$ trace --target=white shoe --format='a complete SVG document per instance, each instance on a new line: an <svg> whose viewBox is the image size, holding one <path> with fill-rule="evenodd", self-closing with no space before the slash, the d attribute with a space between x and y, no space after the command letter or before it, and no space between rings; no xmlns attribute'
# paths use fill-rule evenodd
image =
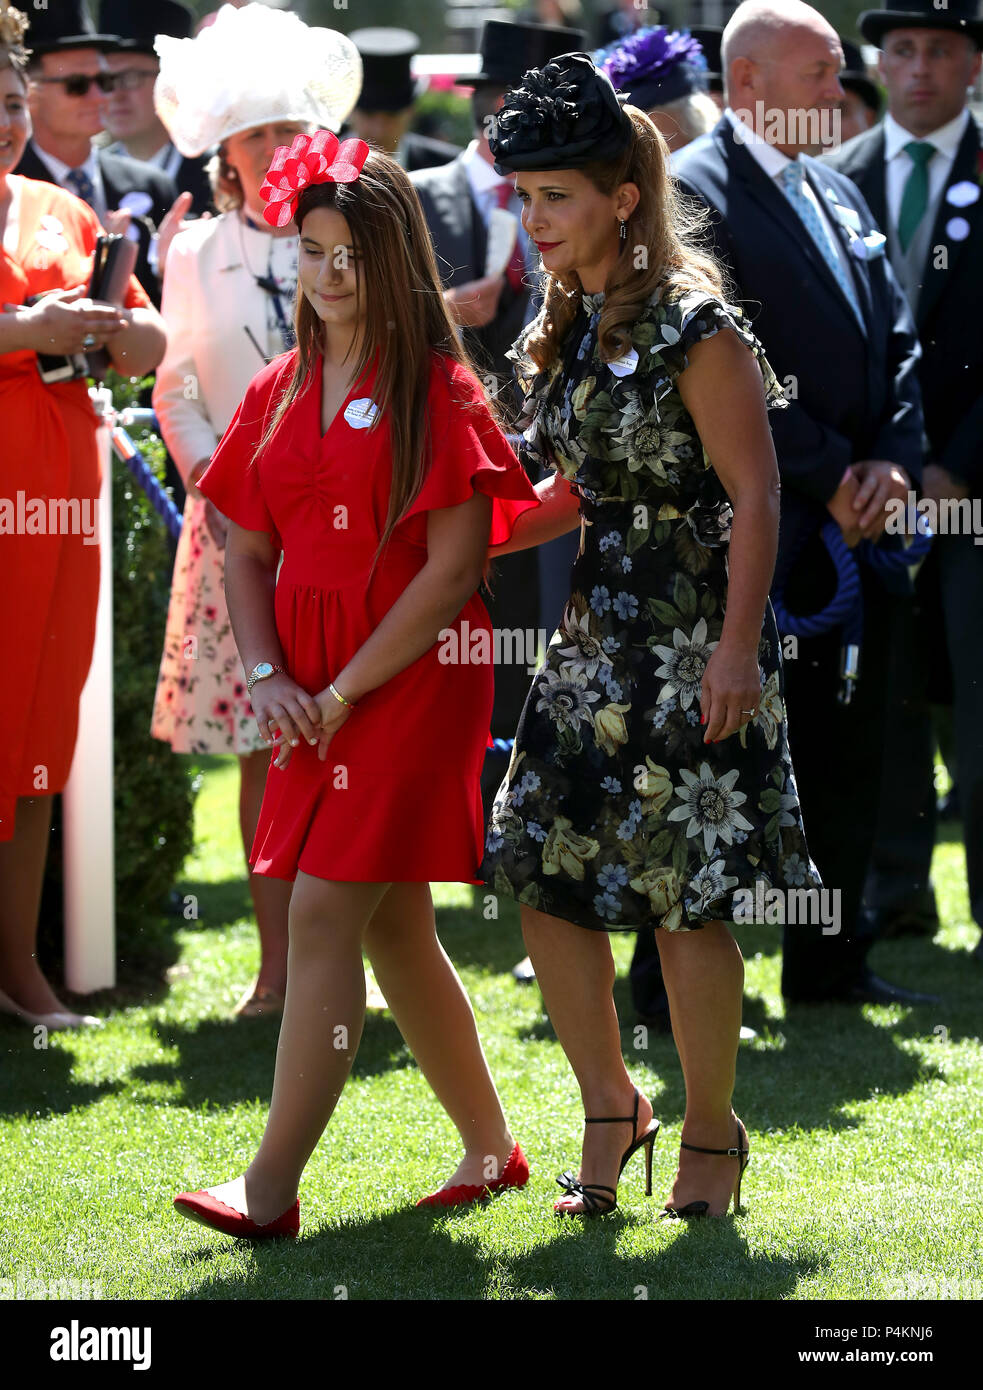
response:
<svg viewBox="0 0 983 1390"><path fill-rule="evenodd" d="M42 1014L35 1014L17 1005L0 990L0 1012L5 1012L35 1026L43 1026L49 1031L55 1031L86 1027L104 1027L103 1020L94 1016L78 1014L65 1010Z"/></svg>

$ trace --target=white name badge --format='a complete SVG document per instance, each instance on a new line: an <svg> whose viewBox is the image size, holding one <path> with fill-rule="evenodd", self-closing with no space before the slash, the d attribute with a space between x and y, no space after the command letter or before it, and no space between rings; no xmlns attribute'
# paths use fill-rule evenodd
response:
<svg viewBox="0 0 983 1390"><path fill-rule="evenodd" d="M350 427L357 429L370 428L378 413L378 406L369 398L362 398L351 402L345 407L344 418Z"/></svg>
<svg viewBox="0 0 983 1390"><path fill-rule="evenodd" d="M611 361L607 364L612 373L618 377L623 377L633 373L636 369L638 361L638 352L632 347L628 352L619 358Z"/></svg>

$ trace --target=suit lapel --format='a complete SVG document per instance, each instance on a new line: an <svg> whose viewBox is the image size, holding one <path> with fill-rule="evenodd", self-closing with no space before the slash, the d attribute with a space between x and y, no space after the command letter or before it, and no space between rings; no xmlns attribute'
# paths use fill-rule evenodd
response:
<svg viewBox="0 0 983 1390"><path fill-rule="evenodd" d="M859 187L879 228L887 234L887 210L885 144L883 127L879 125L867 136L861 164L839 170Z"/></svg>
<svg viewBox="0 0 983 1390"><path fill-rule="evenodd" d="M29 141L23 155L15 171L24 177L53 184L57 183L47 166L38 155Z"/></svg>
<svg viewBox="0 0 983 1390"><path fill-rule="evenodd" d="M978 247L983 229L982 197L964 208L948 201L949 190L956 184L967 183L980 187L977 171L978 154L981 148L980 129L971 116L957 151L948 180L942 192L931 237L917 313L919 331L934 308L944 288L951 283L955 267L971 241ZM953 231L964 230L968 223L968 233L965 237L953 236ZM938 258L935 248L944 248L945 255Z"/></svg>
<svg viewBox="0 0 983 1390"><path fill-rule="evenodd" d="M850 277L859 300L865 326L871 322L873 306L869 277L863 269L863 262L851 251L854 238L837 209L837 205L850 208L849 202L841 199L825 177L825 171L819 166L807 161L806 166L806 176L820 204L824 207L839 245L843 250ZM830 273L830 278L851 317L855 319L854 311L834 276ZM855 229L857 238L863 238L862 222L859 229Z"/></svg>
<svg viewBox="0 0 983 1390"><path fill-rule="evenodd" d="M483 273L486 233L472 198L466 170L459 157L447 165L440 178L429 181L427 190L432 199L438 226L430 230L439 250L439 258L450 265L452 272L447 283L452 286L478 277ZM439 265L442 280L445 273L444 267Z"/></svg>
<svg viewBox="0 0 983 1390"><path fill-rule="evenodd" d="M769 218L781 228L786 237L801 253L820 282L824 284L858 332L860 328L855 315L836 279L798 214L786 197L743 145L734 139L729 120L725 116L717 129L718 135L732 147L728 162L741 179L749 195Z"/></svg>

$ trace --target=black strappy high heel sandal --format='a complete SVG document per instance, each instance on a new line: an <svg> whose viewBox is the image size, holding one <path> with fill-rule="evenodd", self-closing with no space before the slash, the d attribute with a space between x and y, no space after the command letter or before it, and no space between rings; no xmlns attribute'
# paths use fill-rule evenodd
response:
<svg viewBox="0 0 983 1390"><path fill-rule="evenodd" d="M568 1195L580 1198L585 1205L581 1212L569 1212L554 1203L554 1211L561 1216L595 1216L613 1211L617 1207L616 1190L601 1184L584 1184L570 1172L565 1172L555 1179ZM629 1117L585 1117L585 1123L631 1123L633 1127L633 1140L622 1157L619 1169L619 1179L628 1161L637 1150L644 1146L646 1150L646 1196L652 1196L652 1168L653 1146L660 1128L660 1121L653 1117L649 1127L642 1136L636 1137L640 1093L636 1087L634 1091L634 1106L633 1115ZM596 1196L595 1193L610 1194L609 1197Z"/></svg>
<svg viewBox="0 0 983 1390"><path fill-rule="evenodd" d="M720 1150L698 1147L681 1141L679 1147L701 1153L739 1157L739 1170L733 1194L735 1216L740 1210L740 1192L743 1173L749 1161L749 1143L746 1130L742 1121L738 1119L740 1130L739 1140L744 1144ZM677 1208L666 1206L660 1213L660 1218L687 1218L706 1217L710 1204L706 1201L694 1201L681 1208ZM728 1208L723 1215L729 1212L729 1198Z"/></svg>

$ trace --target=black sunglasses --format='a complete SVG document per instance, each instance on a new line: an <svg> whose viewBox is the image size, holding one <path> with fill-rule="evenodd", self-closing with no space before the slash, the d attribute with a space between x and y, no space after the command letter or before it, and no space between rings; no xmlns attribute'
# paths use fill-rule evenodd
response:
<svg viewBox="0 0 983 1390"><path fill-rule="evenodd" d="M117 75L110 73L101 73L94 76L83 74L74 74L62 77L44 77L33 79L40 84L51 84L58 83L64 85L67 95L75 97L83 97L87 95L93 82L105 94L113 92L117 84Z"/></svg>

